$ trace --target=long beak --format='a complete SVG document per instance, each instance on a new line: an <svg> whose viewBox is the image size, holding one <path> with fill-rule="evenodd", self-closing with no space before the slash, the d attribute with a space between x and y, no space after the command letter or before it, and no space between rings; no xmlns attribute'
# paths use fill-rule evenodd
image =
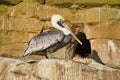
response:
<svg viewBox="0 0 120 80"><path fill-rule="evenodd" d="M64 27L68 29L71 35L82 45L82 43L73 33L68 26L64 23L63 22Z"/></svg>

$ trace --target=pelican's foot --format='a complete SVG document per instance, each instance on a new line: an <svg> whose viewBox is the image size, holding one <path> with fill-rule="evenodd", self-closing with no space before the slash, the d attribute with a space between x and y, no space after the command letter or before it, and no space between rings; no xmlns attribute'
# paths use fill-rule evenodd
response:
<svg viewBox="0 0 120 80"><path fill-rule="evenodd" d="M48 56L50 57L46 57L46 59L59 59L59 58Z"/></svg>

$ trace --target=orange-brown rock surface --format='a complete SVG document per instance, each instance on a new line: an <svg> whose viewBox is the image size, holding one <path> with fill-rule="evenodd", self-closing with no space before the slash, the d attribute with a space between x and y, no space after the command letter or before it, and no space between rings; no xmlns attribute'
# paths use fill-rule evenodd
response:
<svg viewBox="0 0 120 80"><path fill-rule="evenodd" d="M0 57L0 79L3 80L29 80L27 79L32 80L89 80L119 80L120 78L119 79L120 74L120 70L110 68L110 67L105 66L101 64L99 64L94 61L90 59L82 59L84 60L79 59L75 59L75 61L68 60L50 59L44 59L38 62L39 63L35 63L29 64L31 63L25 63L22 61L14 59L8 58L6 58Z"/></svg>
<svg viewBox="0 0 120 80"><path fill-rule="evenodd" d="M108 70L109 71L103 71L106 69L102 69L99 75L100 77L97 79L106 80L119 80L118 74L119 75L120 74L118 69L120 69L120 5L119 7L120 1L118 0L106 0L108 1L100 0L91 0L93 1L87 0L58 0L46 0L46 2L43 1L45 0L16 0L14 3L14 0L5 0L5 1L10 3L8 4L0 1L0 12L0 54L1 56L12 57L20 58L23 54L29 40L35 35L45 30L48 30L53 29L50 20L52 14L61 14L65 19L67 23L71 29L75 34L81 32L85 34L85 39L89 41L90 42L91 54L91 58L95 60L96 62L104 64L104 65L115 68L113 72ZM66 57L65 52L66 47L65 47L50 55L54 56L52 57L64 58ZM76 46L76 44L72 44L72 46L66 46L69 47L70 49L70 58L72 58L74 54ZM108 76L114 75L115 77L112 76L111 78L105 77L104 75L105 73L107 77ZM1 68L1 72L0 77L3 72L5 71L2 71L6 69ZM32 56L36 58L38 58L37 59L42 57L40 56ZM6 65L3 64L7 62L3 62L1 66L2 67ZM87 78L81 79L83 80L88 80L90 76ZM82 39L80 35L76 35L79 36L81 40ZM81 51L76 53L81 54ZM13 64L14 66L14 61L17 62L15 61L17 60L13 60ZM82 41L86 44L87 44L84 40ZM80 64L74 63L77 65L82 65ZM20 74L24 75L24 73L20 73ZM19 76L19 73L18 74L14 74ZM90 49L86 49L84 50L88 50ZM7 73L8 75L9 77L9 73ZM42 77L45 76L44 74ZM87 48L89 47L84 47ZM5 58L0 58L3 59ZM54 65L54 60L53 63ZM9 66L8 64L7 67ZM77 73L80 74L82 73ZM28 75L29 76L32 74ZM37 76L38 78L38 73Z"/></svg>

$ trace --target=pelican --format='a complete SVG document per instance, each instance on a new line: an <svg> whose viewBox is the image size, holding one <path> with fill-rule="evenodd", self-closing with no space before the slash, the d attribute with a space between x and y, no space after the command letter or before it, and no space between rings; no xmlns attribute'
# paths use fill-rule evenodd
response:
<svg viewBox="0 0 120 80"><path fill-rule="evenodd" d="M58 29L60 31L53 30L47 31L37 35L32 38L28 43L28 45L24 52L24 56L23 54L24 57L31 55L43 55L47 57L45 58L51 58L51 56L49 54L54 52L65 46L71 42L72 39L72 35L80 44L82 44L80 40L79 42L79 40L72 32L65 22L64 18L60 15L56 14L54 14L53 16L52 14L51 21L51 22L54 28Z"/></svg>

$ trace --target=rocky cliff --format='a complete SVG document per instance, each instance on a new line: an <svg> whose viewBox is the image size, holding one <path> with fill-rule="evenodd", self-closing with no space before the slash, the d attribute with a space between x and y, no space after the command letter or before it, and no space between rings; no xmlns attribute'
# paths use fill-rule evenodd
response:
<svg viewBox="0 0 120 80"><path fill-rule="evenodd" d="M31 80L33 80L33 78L37 79L48 80L46 79L55 80L70 80L68 75L70 75L71 80L75 80L79 79L84 80L97 80L119 80L120 78L119 79L120 71L119 73L120 65L120 1L118 0L106 0L108 1L100 0L91 0L93 1L87 0L1 0L0 3L0 55L6 57L18 58L16 59L12 59L6 58L1 57L0 73L1 79L2 79L6 78L3 76L7 76L7 80L11 77L11 80L13 79L10 75L21 78L17 80L31 78ZM54 14L61 14L65 19L67 23L71 29L78 37L84 44L85 45L79 46L81 45L73 45L70 50L71 54L78 53L76 54L82 56L80 55L91 53L92 63L94 63L95 65L92 64L92 67L90 67L91 63L86 63L84 64L78 61L76 62L68 60L69 61L63 60L42 60L36 64L33 65L37 66L37 67L34 71L32 68L33 64L25 64L16 67L16 63L21 63L21 61L19 60L22 56L28 41L35 35L45 30L55 29L51 25L50 21L50 17ZM57 57L64 58L65 58L65 48L63 48L58 51L50 55ZM44 69L39 71L38 67L45 67L46 66L50 66L50 73L47 74L42 74L48 70ZM48 75L51 73L54 74L54 77ZM63 72L62 74L62 71L65 67L65 73ZM40 57L32 56L37 59ZM54 67L56 71L55 72L52 68ZM20 69L24 66L24 70ZM76 77L79 73L80 77ZM32 66L28 69L27 66ZM75 73L75 77L74 74L70 73L72 72ZM31 72L33 73L29 73L29 69ZM46 65L48 64L53 64L51 65ZM13 67L9 68L7 68L11 66ZM72 70L71 68L76 68ZM8 74L9 75L4 75L4 74ZM10 59L10 63L8 62ZM104 64L104 66L102 65L100 64ZM28 70L28 72L24 71ZM62 63L65 62L66 64ZM77 44L76 41L75 44ZM76 58L79 59L79 57ZM72 66L75 65L77 66ZM87 76L86 78L84 77Z"/></svg>
<svg viewBox="0 0 120 80"><path fill-rule="evenodd" d="M37 63L25 63L22 61L14 59L0 57L0 63L3 65L0 65L0 79L3 80L35 80L119 80L120 78L119 79L120 74L120 70L111 68L103 65L101 64L99 64L94 61L90 59L75 59L75 61L69 60L50 59L44 59L40 61Z"/></svg>

